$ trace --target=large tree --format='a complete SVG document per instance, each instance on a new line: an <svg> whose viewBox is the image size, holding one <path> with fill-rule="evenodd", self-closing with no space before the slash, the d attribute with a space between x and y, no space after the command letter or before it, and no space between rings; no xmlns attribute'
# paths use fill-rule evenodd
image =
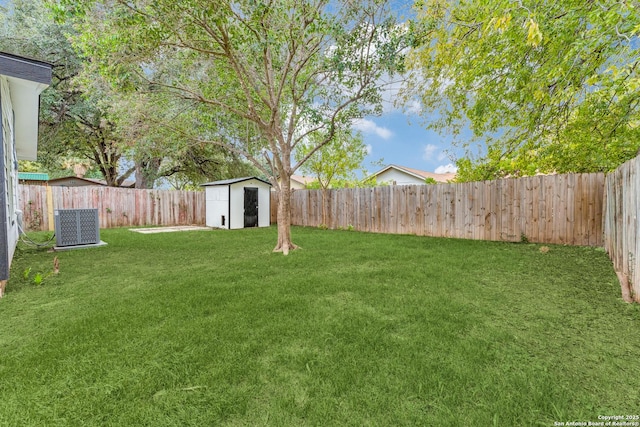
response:
<svg viewBox="0 0 640 427"><path fill-rule="evenodd" d="M201 137L210 131L202 129L202 122L208 122L207 117L199 114L193 107L193 101L173 98L165 93L136 91L129 93L121 93L112 98L114 102L111 108L118 130L126 141L127 152L136 165L136 188L150 188L157 179L166 178L181 188L198 188L201 183L238 176L248 176L257 174L254 167L234 153L229 152L218 146L199 141Z"/></svg>
<svg viewBox="0 0 640 427"><path fill-rule="evenodd" d="M42 95L42 104L38 164L53 176L59 176L73 170L73 163L89 166L94 178L104 178L109 186L120 186L135 174L135 188L152 188L157 177L179 173L189 180L199 183L209 180L227 178L233 169L249 170L243 162L218 150L180 144L167 150L167 141L177 140L182 137L153 125L174 115L171 104L156 102L152 104L141 94L123 95L115 91L85 55L79 54L69 41L75 32L69 22L57 21L42 0L12 0L0 9L0 50L33 57L51 62L53 66L53 83Z"/></svg>
<svg viewBox="0 0 640 427"><path fill-rule="evenodd" d="M192 101L201 116L202 140L222 147L250 161L268 177L278 193L278 241L274 250L286 253L295 248L290 233L290 176L316 151L332 140L336 129L344 126L354 118L380 111L380 78L396 67L401 30L396 27L386 1L272 0L261 1L241 0L192 0L177 2L173 0L137 1L114 0L97 2L68 0L61 12L82 18L80 43L107 76L118 77L129 75L134 77L118 83L120 87L139 88L141 80L146 87ZM325 135L306 156L292 164L292 156L298 144L316 131ZM246 121L246 134L238 124Z"/></svg>
<svg viewBox="0 0 640 427"><path fill-rule="evenodd" d="M460 179L487 179L508 175L522 175L540 172L570 172L607 171L636 155L640 142L640 95L639 62L640 3L636 0L605 1L591 0L559 0L548 2L529 0L485 0L481 1L423 0L416 3L417 18L412 24L414 45L409 62L413 77L408 96L415 96L423 103L425 116L431 120L430 126L445 133L460 136L460 130L470 127L475 138L464 143L481 141L487 143L479 158L469 157L458 162Z"/></svg>
<svg viewBox="0 0 640 427"><path fill-rule="evenodd" d="M55 22L50 11L41 0L13 0L7 4L7 9L0 9L0 49L22 55L31 56L52 63L53 77L52 86L42 93L41 131L39 149L39 160L51 172L64 168L63 163L70 158L78 159L82 162L90 162L102 174L109 185L117 186L130 176L134 169L121 173L119 165L123 153L119 136L108 113L108 102L104 102L108 89L97 74L81 82L79 78L86 60L76 52L67 38L67 34L72 31L70 26Z"/></svg>

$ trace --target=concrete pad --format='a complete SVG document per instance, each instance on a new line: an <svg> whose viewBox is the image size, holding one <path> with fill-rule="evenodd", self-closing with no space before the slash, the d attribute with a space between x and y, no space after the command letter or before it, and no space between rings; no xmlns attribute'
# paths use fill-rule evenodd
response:
<svg viewBox="0 0 640 427"><path fill-rule="evenodd" d="M144 234L150 234L167 232L190 231L196 231L211 230L211 228L202 226L173 226L169 227L164 227L142 228L133 228L128 230L131 231Z"/></svg>
<svg viewBox="0 0 640 427"><path fill-rule="evenodd" d="M55 251L62 251L80 249L85 249L99 247L105 246L108 244L107 243L101 240L99 243L93 244L76 245L66 246L54 246L53 249Z"/></svg>

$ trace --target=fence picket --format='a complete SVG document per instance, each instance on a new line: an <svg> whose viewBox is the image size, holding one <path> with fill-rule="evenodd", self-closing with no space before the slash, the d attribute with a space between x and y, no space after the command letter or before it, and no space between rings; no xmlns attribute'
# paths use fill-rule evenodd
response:
<svg viewBox="0 0 640 427"><path fill-rule="evenodd" d="M607 175L605 182L606 193L603 197L606 204L603 214L604 230L604 246L612 261L623 288L623 294L630 300L640 302L640 260L638 256L640 252L640 240L638 236L639 230L638 226L640 207L640 157L636 157L620 166L616 171ZM594 241L598 236L593 236Z"/></svg>
<svg viewBox="0 0 640 427"><path fill-rule="evenodd" d="M297 190L292 195L292 224L317 226L322 222L322 202L330 205L328 224L329 228L345 228L351 225L356 230L382 233L407 234L509 241L519 241L523 235L532 242L599 246L603 244L603 233L604 173L538 176L469 183L405 186L386 186L371 188L332 189L327 192L327 201L321 200L318 190ZM271 205L278 204L275 198Z"/></svg>
<svg viewBox="0 0 640 427"><path fill-rule="evenodd" d="M205 192L198 192L126 189L109 187L64 187L50 186L54 209L91 208L98 209L101 228L148 225L202 225L205 221ZM46 230L53 229L53 224L49 224L47 212L47 187L35 185L19 185L21 208L23 215L23 222L27 230Z"/></svg>

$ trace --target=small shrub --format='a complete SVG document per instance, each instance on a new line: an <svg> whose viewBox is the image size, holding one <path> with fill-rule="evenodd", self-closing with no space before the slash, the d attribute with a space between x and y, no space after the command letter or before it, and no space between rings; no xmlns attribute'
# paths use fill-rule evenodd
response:
<svg viewBox="0 0 640 427"><path fill-rule="evenodd" d="M59 272L59 261L57 257L54 257L53 262L53 269L44 275L42 272L37 272L31 280L32 267L28 267L23 271L22 276L25 282L29 283L30 282L38 286L45 282L43 281L52 275L57 275Z"/></svg>
<svg viewBox="0 0 640 427"><path fill-rule="evenodd" d="M438 184L438 182L432 177L428 177L426 178L425 179L425 183L431 185Z"/></svg>
<svg viewBox="0 0 640 427"><path fill-rule="evenodd" d="M43 273L36 273L35 277L34 275L33 283L38 286L41 285L45 277L41 274Z"/></svg>

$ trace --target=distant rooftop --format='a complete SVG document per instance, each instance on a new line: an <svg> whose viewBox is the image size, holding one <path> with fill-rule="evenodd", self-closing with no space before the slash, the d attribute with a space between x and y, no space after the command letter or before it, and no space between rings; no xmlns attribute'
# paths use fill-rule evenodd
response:
<svg viewBox="0 0 640 427"><path fill-rule="evenodd" d="M456 177L456 173L441 173L429 172L407 167L396 165L389 165L398 169L418 175L424 178L432 178L439 182L447 182L454 179Z"/></svg>
<svg viewBox="0 0 640 427"><path fill-rule="evenodd" d="M422 179L433 178L437 182L446 183L451 181L455 179L456 175L455 173L441 173L429 172L397 165L391 164L387 166L371 175L369 176L377 176L391 169L394 169L417 178Z"/></svg>
<svg viewBox="0 0 640 427"><path fill-rule="evenodd" d="M18 178L19 180L40 181L48 181L49 177L48 173L25 172L18 172Z"/></svg>
<svg viewBox="0 0 640 427"><path fill-rule="evenodd" d="M316 181L318 179L314 177L313 177L298 175L293 175L292 174L291 179L305 185Z"/></svg>

